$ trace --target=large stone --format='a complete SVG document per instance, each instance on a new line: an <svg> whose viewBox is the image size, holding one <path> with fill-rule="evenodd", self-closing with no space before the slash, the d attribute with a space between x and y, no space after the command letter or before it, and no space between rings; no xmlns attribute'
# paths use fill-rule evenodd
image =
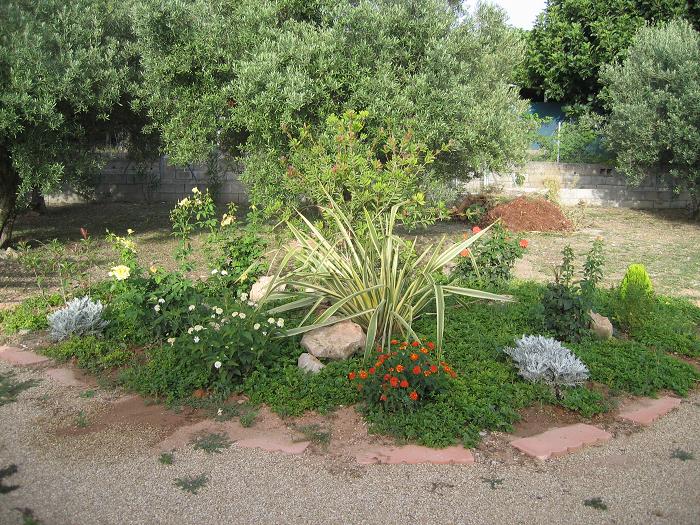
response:
<svg viewBox="0 0 700 525"><path fill-rule="evenodd" d="M306 372L313 373L317 373L326 366L319 361L316 357L308 353L302 353L298 359L298 367L302 370Z"/></svg>
<svg viewBox="0 0 700 525"><path fill-rule="evenodd" d="M599 339L603 340L607 340L613 337L613 327L611 321L606 317L591 311L590 314L591 320L590 327L593 332Z"/></svg>
<svg viewBox="0 0 700 525"><path fill-rule="evenodd" d="M249 296L249 300L255 303L257 303L263 298L271 284L273 280L273 276L261 276L253 285L250 292ZM286 285L283 285L276 288L276 291L283 291L286 289Z"/></svg>
<svg viewBox="0 0 700 525"><path fill-rule="evenodd" d="M318 358L338 360L346 359L365 346L365 335L363 329L354 322L347 320L328 326L315 329L308 332L304 335L301 341L301 346L311 354Z"/></svg>
<svg viewBox="0 0 700 525"><path fill-rule="evenodd" d="M29 350L23 350L19 348L8 346L0 346L0 360L4 361L12 365L27 366L46 364L51 361L49 358L35 353Z"/></svg>

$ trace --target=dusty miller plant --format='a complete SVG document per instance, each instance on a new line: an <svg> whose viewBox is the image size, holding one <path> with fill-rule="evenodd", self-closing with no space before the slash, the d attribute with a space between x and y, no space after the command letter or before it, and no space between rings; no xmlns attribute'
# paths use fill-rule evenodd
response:
<svg viewBox="0 0 700 525"><path fill-rule="evenodd" d="M74 335L82 336L85 335L100 335L109 322L102 319L103 306L100 301L94 302L87 296L80 298L75 298L69 302L65 307L49 315L47 319L49 324L52 339L56 341L62 340Z"/></svg>
<svg viewBox="0 0 700 525"><path fill-rule="evenodd" d="M558 341L552 338L541 336L524 336L516 342L515 347L510 347L503 349L516 363L519 369L519 374L525 379L531 382L543 382L552 386L558 398L561 394L560 387L565 386L574 386L580 384L586 380L589 374L586 365Z"/></svg>

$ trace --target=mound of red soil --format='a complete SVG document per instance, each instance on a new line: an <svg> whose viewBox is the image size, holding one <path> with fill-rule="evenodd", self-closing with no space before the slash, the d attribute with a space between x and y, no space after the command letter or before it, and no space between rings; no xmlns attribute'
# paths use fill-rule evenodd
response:
<svg viewBox="0 0 700 525"><path fill-rule="evenodd" d="M499 219L504 227L513 232L532 231L564 231L573 229L573 225L564 215L559 207L545 199L535 198L519 197L511 201L492 208L485 216L484 223L489 224Z"/></svg>

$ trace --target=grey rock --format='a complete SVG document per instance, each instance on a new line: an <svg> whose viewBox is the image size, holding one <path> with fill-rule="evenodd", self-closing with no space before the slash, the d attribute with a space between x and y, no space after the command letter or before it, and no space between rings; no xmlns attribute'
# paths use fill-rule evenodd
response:
<svg viewBox="0 0 700 525"><path fill-rule="evenodd" d="M351 321L347 320L328 326L312 330L303 335L301 342L301 346L309 353L318 358L341 360L347 359L360 349L364 347L365 343L365 334L362 328L357 324Z"/></svg>
<svg viewBox="0 0 700 525"><path fill-rule="evenodd" d="M590 314L591 319L590 326L591 329L598 338L602 340L607 340L613 337L613 327L611 321L606 317L591 311Z"/></svg>
<svg viewBox="0 0 700 525"><path fill-rule="evenodd" d="M326 366L319 361L316 357L308 353L302 353L298 359L298 367L302 370L314 374L319 372Z"/></svg>

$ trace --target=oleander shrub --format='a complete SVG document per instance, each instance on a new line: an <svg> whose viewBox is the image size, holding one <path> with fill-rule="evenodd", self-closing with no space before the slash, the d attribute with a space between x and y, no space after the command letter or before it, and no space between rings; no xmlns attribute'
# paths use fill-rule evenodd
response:
<svg viewBox="0 0 700 525"><path fill-rule="evenodd" d="M100 336L109 322L102 317L104 308L102 304L99 300L95 302L91 300L87 295L81 298L75 298L68 302L65 307L58 310L48 315L47 318L50 330L50 336L55 341L60 341L68 338L72 336L80 336L89 335Z"/></svg>

